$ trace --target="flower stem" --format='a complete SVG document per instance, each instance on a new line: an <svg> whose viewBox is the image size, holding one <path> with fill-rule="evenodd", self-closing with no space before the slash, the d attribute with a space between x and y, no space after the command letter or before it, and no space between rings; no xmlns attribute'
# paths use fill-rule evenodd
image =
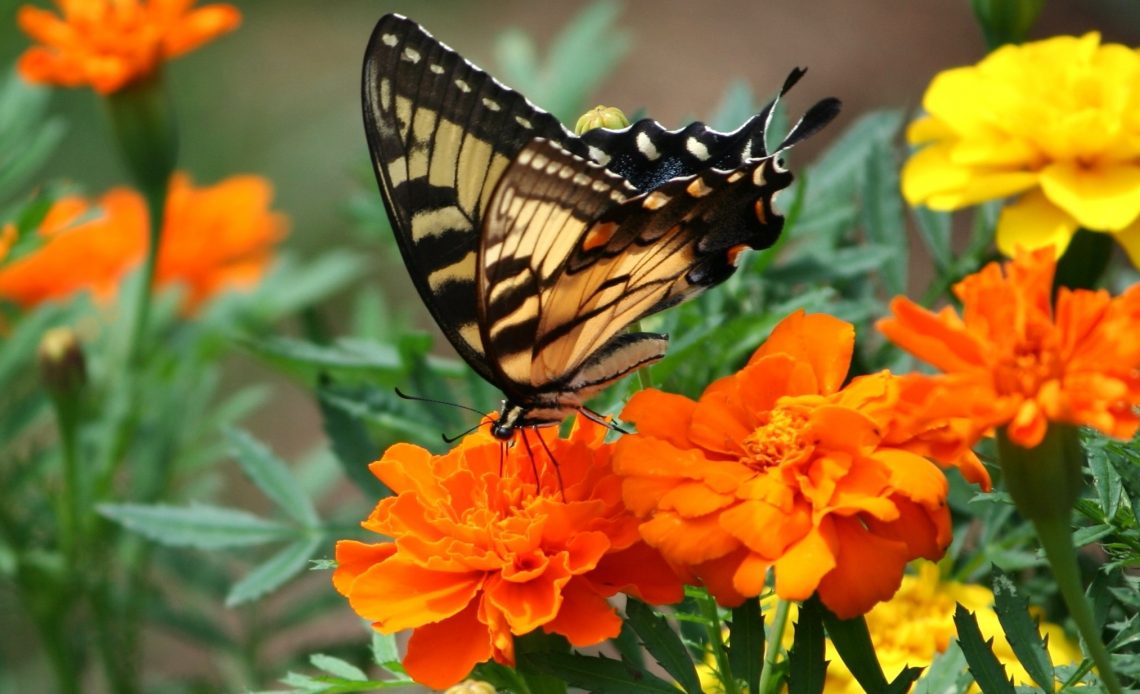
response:
<svg viewBox="0 0 1140 694"><path fill-rule="evenodd" d="M1112 667L1109 654L1101 639L1090 607L1082 589L1076 551L1073 544L1073 537L1067 517L1050 517L1033 520L1034 524L1064 601L1109 694L1119 694L1123 691Z"/></svg>
<svg viewBox="0 0 1140 694"><path fill-rule="evenodd" d="M145 193L150 222L146 252L137 285L128 349L128 364L134 366L141 354L141 346L144 340L149 317L153 283L155 275L163 225L166 190L166 184L159 186L148 186Z"/></svg>
<svg viewBox="0 0 1140 694"><path fill-rule="evenodd" d="M772 634L766 652L757 694L765 694L769 689L772 677L773 677L778 656L782 652L783 636L787 623L789 612L789 602L779 597L777 602Z"/></svg>
<svg viewBox="0 0 1140 694"><path fill-rule="evenodd" d="M735 676L732 670L723 635L722 622L715 600L707 592L697 591L697 600L703 616L709 643L724 689L724 694L740 694L740 690Z"/></svg>

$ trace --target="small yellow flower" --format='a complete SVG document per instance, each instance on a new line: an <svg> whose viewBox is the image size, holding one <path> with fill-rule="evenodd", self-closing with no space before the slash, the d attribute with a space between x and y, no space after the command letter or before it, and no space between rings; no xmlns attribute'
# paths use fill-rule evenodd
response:
<svg viewBox="0 0 1140 694"><path fill-rule="evenodd" d="M876 605L865 617L876 654L888 680L892 680L906 667L926 667L957 638L953 617L956 602L975 613L984 639L993 638L993 652L1016 684L1032 685L1032 680L1019 662L1006 639L993 607L994 595L987 587L942 580L936 563L922 561L917 563L917 574L905 576L899 590L891 600ZM830 694L860 694L864 691L847 669L829 639L826 645L826 658L829 662L824 691ZM1055 664L1079 663L1082 659L1080 649L1057 624L1041 623L1042 635L1048 638L1048 651ZM709 664L697 669L706 692L723 692L718 678ZM797 608L792 604L788 618L789 628L784 631L784 648L790 650L794 636L791 626L797 620ZM774 600L761 601L768 622L775 614Z"/></svg>
<svg viewBox="0 0 1140 694"><path fill-rule="evenodd" d="M951 210L1002 197L1019 196L1001 212L997 229L997 246L1008 256L1020 245L1030 250L1051 245L1060 255L1078 228L1112 233L1136 265L1140 267L1140 52L1119 44L1103 44L1095 31L1081 37L1064 36L998 49L976 65L943 71L933 79L922 101L927 115L914 122L907 131L910 143L923 146L908 161L902 173L902 190L908 202L942 210Z"/></svg>

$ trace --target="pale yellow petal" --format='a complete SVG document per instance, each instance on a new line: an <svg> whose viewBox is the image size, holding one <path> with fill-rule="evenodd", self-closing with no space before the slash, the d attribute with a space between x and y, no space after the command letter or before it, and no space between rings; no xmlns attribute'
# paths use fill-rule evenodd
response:
<svg viewBox="0 0 1140 694"><path fill-rule="evenodd" d="M1140 214L1140 165L1132 164L1107 165L1088 168L1069 163L1054 163L1044 168L1041 173L1041 183L1044 193L1054 204L1068 212L1082 227L1099 231L1117 231L1133 223Z"/></svg>
<svg viewBox="0 0 1140 694"><path fill-rule="evenodd" d="M1051 245L1055 248L1058 257L1063 254L1078 226L1076 220L1053 204L1039 189L1024 194L1017 202L1004 206L999 217L996 232L996 244L1000 252L1009 257L1013 257L1017 249L1031 250Z"/></svg>
<svg viewBox="0 0 1140 694"><path fill-rule="evenodd" d="M901 180L903 195L910 204L925 204L934 209L950 210L997 198L1009 196L1032 188L1037 182L1037 175L1031 172L1015 171L1002 171L964 166L953 161L954 144L937 143L928 146L915 153L904 165Z"/></svg>
<svg viewBox="0 0 1140 694"><path fill-rule="evenodd" d="M1134 267L1140 268L1140 219L1139 219L1124 229L1113 234L1114 237L1121 246L1129 258Z"/></svg>
<svg viewBox="0 0 1140 694"><path fill-rule="evenodd" d="M927 115L917 119L908 126L906 136L908 143L915 145L956 137L954 132L943 120Z"/></svg>

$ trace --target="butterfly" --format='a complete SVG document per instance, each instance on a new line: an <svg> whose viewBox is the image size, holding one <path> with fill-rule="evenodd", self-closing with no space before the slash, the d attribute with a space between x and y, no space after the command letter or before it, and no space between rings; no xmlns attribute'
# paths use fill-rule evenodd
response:
<svg viewBox="0 0 1140 694"><path fill-rule="evenodd" d="M597 129L576 137L559 121L460 56L408 18L389 13L376 24L365 55L362 84L364 125L380 189L404 262L424 303L448 340L472 368L506 395L490 433L508 441L519 428L554 425L575 412L597 419L584 403L607 385L664 356L669 338L663 334L625 331L633 322L690 298L732 275L741 250L771 247L780 234L784 219L773 209L774 196L794 180L777 155L822 128L839 112L839 101L825 98L808 110L773 153L766 152L763 138L777 100L731 133L719 133L698 122L673 132L648 118L618 131ZM784 82L781 96L805 73L797 69Z"/></svg>

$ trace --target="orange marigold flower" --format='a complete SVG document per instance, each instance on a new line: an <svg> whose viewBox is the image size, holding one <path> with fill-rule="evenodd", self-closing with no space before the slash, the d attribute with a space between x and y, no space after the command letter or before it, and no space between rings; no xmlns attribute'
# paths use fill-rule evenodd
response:
<svg viewBox="0 0 1140 694"><path fill-rule="evenodd" d="M1010 440L1027 449L1041 443L1050 422L1089 425L1118 438L1131 438L1140 422L1134 408L1140 401L1140 342L1134 338L1140 319L1140 284L1114 300L1106 291L1059 289L1054 307L1051 300L1055 262L1052 251L1019 252L1013 260L1003 264L992 263L955 285L954 292L963 304L962 315L948 307L934 314L901 296L890 304L894 317L879 322L878 328L897 345L946 373L941 376L912 376L929 387L931 406L971 424L960 436L967 447L995 427L1006 425Z"/></svg>
<svg viewBox="0 0 1140 694"><path fill-rule="evenodd" d="M234 176L210 187L195 188L185 173L172 176L166 205L164 229L156 271L156 285L182 284L188 289L184 308L191 311L225 287L251 285L261 277L271 257L272 245L285 234L288 225L284 216L269 209L273 187L264 179L250 175ZM124 276L140 263L147 243L147 211L142 195L131 189L115 188L103 195L95 205L76 195L57 200L38 228L45 241L39 249L0 267L0 297L26 307L90 290L99 300L112 298Z"/></svg>
<svg viewBox="0 0 1140 694"><path fill-rule="evenodd" d="M905 436L895 446L883 440L886 432L898 429L898 418L891 413L904 392L888 372L861 377L842 389L853 351L854 327L825 315L804 315L801 311L784 320L741 371L710 384L698 401L654 390L640 391L629 403L622 416L637 423L640 434L621 438L616 445L614 469L624 477L623 496L630 509L648 519L641 527L642 537L668 560L704 583L722 605L735 605L764 591L768 568L775 568L775 592L785 599L804 600L817 591L824 603L841 618L855 617L896 592L907 562L917 557L938 558L951 538L946 479L936 465L904 447Z"/></svg>
<svg viewBox="0 0 1140 694"><path fill-rule="evenodd" d="M565 636L576 647L595 644L619 634L620 620L606 599L622 590L653 603L675 602L682 597L681 582L659 555L640 541L637 521L621 503L621 481L610 469L611 446L604 443L606 427L579 419L568 439L558 438L555 428L533 432L547 443L545 447L528 433L507 450L484 430L469 436L447 454L435 456L411 444L394 444L370 469L397 495L382 499L363 526L392 540L372 544L347 540L337 543L334 583L356 612L386 634L413 627L404 664L410 676L438 690L460 681L476 664L491 658L508 665L514 662L512 635L523 635L538 628Z"/></svg>
<svg viewBox="0 0 1140 694"><path fill-rule="evenodd" d="M220 3L192 9L194 0L55 0L62 15L32 6L21 6L16 19L22 30L40 44L29 48L21 57L18 64L19 73L28 81L71 87L89 85L101 94L109 94L153 74L163 62L177 57L238 26L242 16L234 6Z"/></svg>

